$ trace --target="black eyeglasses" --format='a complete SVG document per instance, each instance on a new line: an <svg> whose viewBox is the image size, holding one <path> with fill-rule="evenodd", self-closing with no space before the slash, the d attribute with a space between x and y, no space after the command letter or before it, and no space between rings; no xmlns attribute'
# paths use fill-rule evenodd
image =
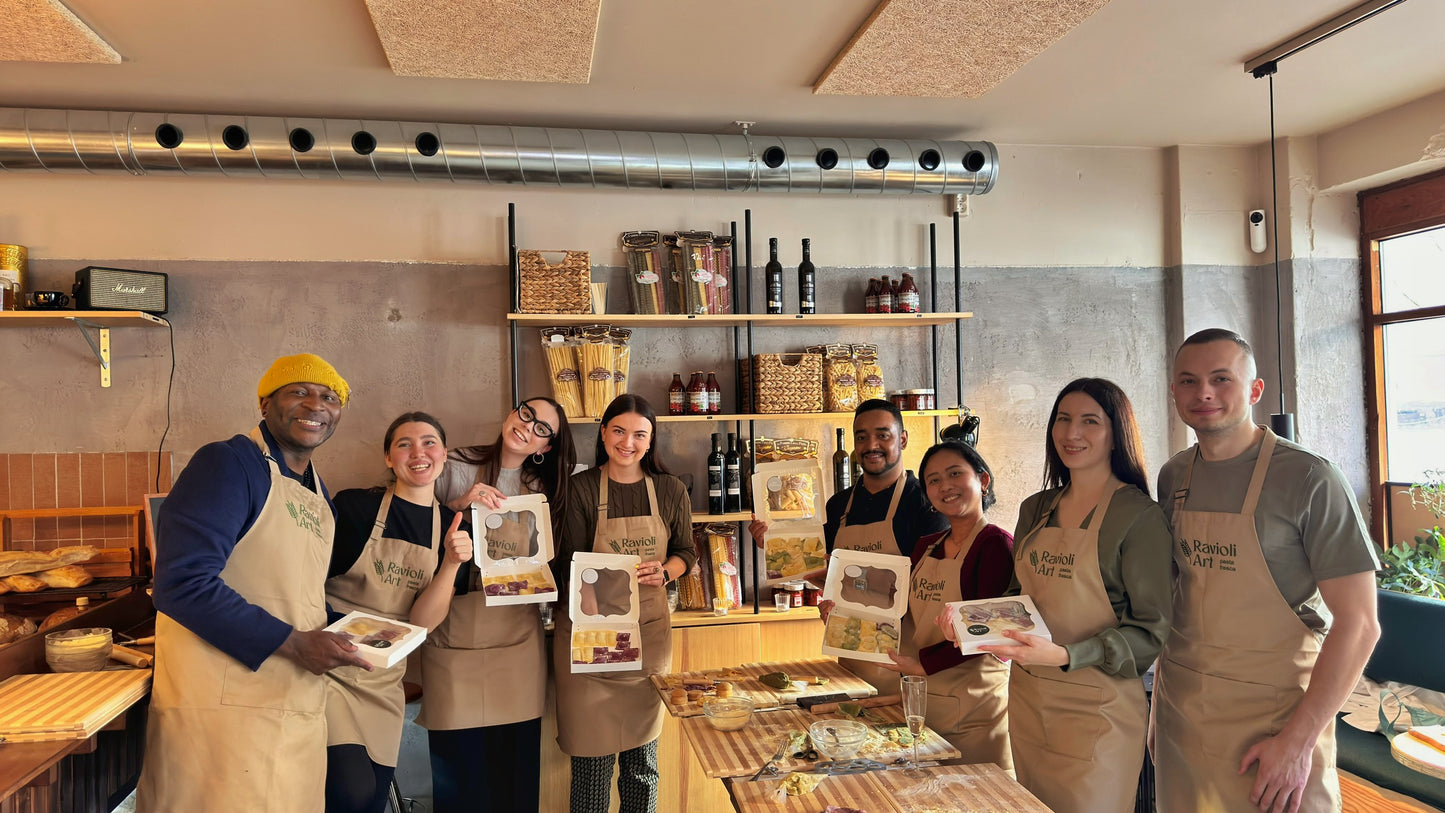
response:
<svg viewBox="0 0 1445 813"><path fill-rule="evenodd" d="M524 402L516 405L514 409L522 421L531 425L533 433L539 437L550 438L555 435L555 430L545 422L537 418L536 413Z"/></svg>

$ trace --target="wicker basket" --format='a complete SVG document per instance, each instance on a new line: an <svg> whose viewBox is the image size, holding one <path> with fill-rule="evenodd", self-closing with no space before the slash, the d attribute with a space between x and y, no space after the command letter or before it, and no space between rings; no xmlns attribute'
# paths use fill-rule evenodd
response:
<svg viewBox="0 0 1445 813"><path fill-rule="evenodd" d="M590 257L588 251L565 251L563 260L557 264L550 264L542 257L543 253L559 253L534 250L519 250L520 294L519 313L592 313Z"/></svg>
<svg viewBox="0 0 1445 813"><path fill-rule="evenodd" d="M798 354L758 354L743 362L744 381L750 383L749 393L753 411L760 413L817 413L823 411L823 358L821 354L802 353Z"/></svg>

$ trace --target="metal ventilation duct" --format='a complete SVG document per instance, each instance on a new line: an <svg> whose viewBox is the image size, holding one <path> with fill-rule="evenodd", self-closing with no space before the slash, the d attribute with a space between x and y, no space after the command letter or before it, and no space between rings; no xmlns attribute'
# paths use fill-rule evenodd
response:
<svg viewBox="0 0 1445 813"><path fill-rule="evenodd" d="M0 108L0 170L21 171L151 174L220 174L243 177L439 181L547 186L824 193L931 194L983 194L992 189L997 176L997 149L989 142L716 135L351 120Z"/></svg>

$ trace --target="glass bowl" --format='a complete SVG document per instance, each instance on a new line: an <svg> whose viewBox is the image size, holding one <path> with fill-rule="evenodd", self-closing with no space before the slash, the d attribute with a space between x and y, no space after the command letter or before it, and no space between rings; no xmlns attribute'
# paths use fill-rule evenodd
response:
<svg viewBox="0 0 1445 813"><path fill-rule="evenodd" d="M105 628L80 628L49 633L45 637L46 662L54 672L99 671L107 666L112 649L112 630Z"/></svg>
<svg viewBox="0 0 1445 813"><path fill-rule="evenodd" d="M868 739L869 728L865 724L851 720L839 720L830 719L813 722L809 728L809 734L815 749L826 759L837 761L853 759Z"/></svg>
<svg viewBox="0 0 1445 813"><path fill-rule="evenodd" d="M707 698L702 701L702 709L709 722L714 728L724 731L736 731L746 727L754 709L754 703L749 697L733 696L725 698Z"/></svg>

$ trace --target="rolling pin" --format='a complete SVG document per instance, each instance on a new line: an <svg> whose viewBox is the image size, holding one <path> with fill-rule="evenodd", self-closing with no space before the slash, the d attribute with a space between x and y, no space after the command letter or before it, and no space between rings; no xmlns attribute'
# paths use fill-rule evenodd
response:
<svg viewBox="0 0 1445 813"><path fill-rule="evenodd" d="M112 660L141 668L150 667L154 657L118 644L113 644L110 656Z"/></svg>
<svg viewBox="0 0 1445 813"><path fill-rule="evenodd" d="M895 705L901 703L901 695L889 695L885 696L878 696L849 701L840 701L854 703L860 707L867 708ZM812 706L811 711L814 715L837 712L840 705L839 701L832 703L823 703Z"/></svg>

